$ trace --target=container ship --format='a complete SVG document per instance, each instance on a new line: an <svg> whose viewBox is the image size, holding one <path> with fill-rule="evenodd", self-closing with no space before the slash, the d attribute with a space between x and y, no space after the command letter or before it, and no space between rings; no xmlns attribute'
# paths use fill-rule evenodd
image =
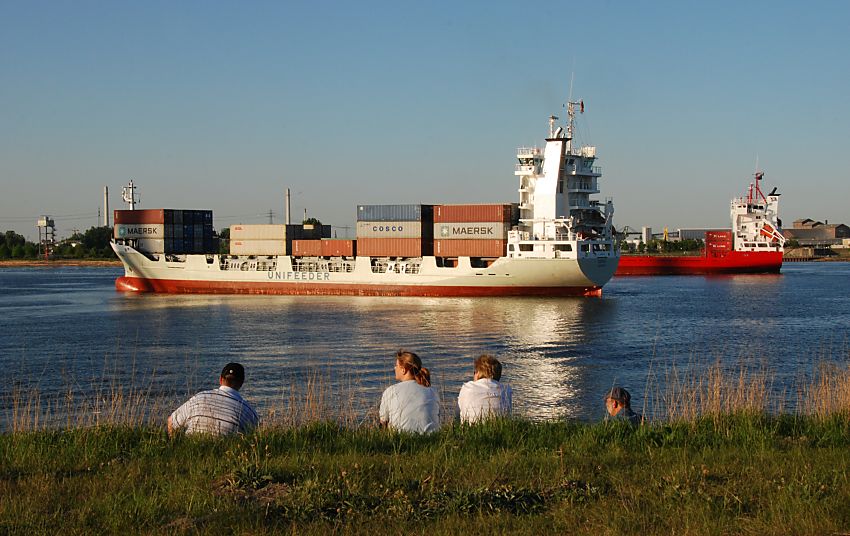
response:
<svg viewBox="0 0 850 536"><path fill-rule="evenodd" d="M699 255L683 256L661 255L622 255L615 275L686 275L763 273L779 273L782 265L785 239L781 230L781 222L778 217L779 195L774 188L768 196L763 193L760 186L763 176L763 172L756 172L754 184L750 185L746 196L731 201L731 230L707 231L705 237L705 247Z"/></svg>
<svg viewBox="0 0 850 536"><path fill-rule="evenodd" d="M520 148L517 153L518 203L453 205L357 205L356 240L330 239L330 225L231 225L229 254L218 253L211 211L165 209L135 210L131 183L130 210L115 210L113 249L124 265L126 274L115 281L117 290L132 292L402 296L598 296L617 268L619 255L612 229L613 201L597 201L601 170L596 164L596 147L572 145L576 108L584 112L582 101L568 103L568 121L561 127L556 116L549 117L549 134L543 147Z"/></svg>

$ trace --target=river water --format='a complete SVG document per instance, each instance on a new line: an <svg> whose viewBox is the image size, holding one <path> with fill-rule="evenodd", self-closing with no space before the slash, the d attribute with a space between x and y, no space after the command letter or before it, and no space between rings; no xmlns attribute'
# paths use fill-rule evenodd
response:
<svg viewBox="0 0 850 536"><path fill-rule="evenodd" d="M613 279L605 288L603 298L417 298L137 295L115 292L114 281L123 271L116 268L0 268L0 363L6 379L0 395L0 429L9 427L11 389L36 390L43 399L99 389L140 387L150 396L174 404L196 391L216 384L222 364L233 360L245 364L248 378L242 392L264 415L286 389L319 382L327 392L321 402L326 406L351 406L362 421L371 419L383 388L392 382L394 352L402 346L420 354L447 406L452 404L462 383L471 378L473 357L487 351L504 362L503 380L513 385L515 411L532 418L576 418L589 421L602 417L602 394L615 383L630 389L635 407L646 407L647 399L665 383L671 369L716 361L732 369L742 364L768 368L772 373L771 388L778 397L793 391L795 381L822 361L848 362L850 312L850 263L786 263L781 275L751 275L708 277L626 277Z"/></svg>

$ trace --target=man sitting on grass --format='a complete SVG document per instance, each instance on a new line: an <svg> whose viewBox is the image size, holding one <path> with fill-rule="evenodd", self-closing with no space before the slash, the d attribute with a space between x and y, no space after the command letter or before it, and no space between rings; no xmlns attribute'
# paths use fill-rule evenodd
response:
<svg viewBox="0 0 850 536"><path fill-rule="evenodd" d="M217 389L200 392L183 404L167 418L167 435L172 436L177 429L185 429L186 433L203 433L221 435L239 432L243 433L259 425L256 411L240 396L238 391L244 382L245 374L243 366L238 363L228 363L223 369L219 379L220 387Z"/></svg>
<svg viewBox="0 0 850 536"><path fill-rule="evenodd" d="M638 425L642 423L642 416L632 411L630 404L630 393L625 389L621 387L613 387L608 393L605 398L605 402L608 415L606 416L606 420L617 421L626 421L633 425Z"/></svg>

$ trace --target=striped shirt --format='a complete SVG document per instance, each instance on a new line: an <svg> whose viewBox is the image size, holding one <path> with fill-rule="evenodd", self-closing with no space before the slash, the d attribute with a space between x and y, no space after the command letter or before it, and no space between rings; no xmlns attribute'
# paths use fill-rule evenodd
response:
<svg viewBox="0 0 850 536"><path fill-rule="evenodd" d="M187 401L171 414L172 425L174 429L185 428L186 433L204 433L222 435L239 432L243 433L258 425L258 416L254 409L242 398L237 390L223 385L217 389L200 392Z"/></svg>

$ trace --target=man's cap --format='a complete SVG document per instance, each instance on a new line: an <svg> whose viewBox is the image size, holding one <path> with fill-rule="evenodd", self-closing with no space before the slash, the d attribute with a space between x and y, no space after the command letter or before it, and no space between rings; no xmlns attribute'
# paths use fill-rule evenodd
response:
<svg viewBox="0 0 850 536"><path fill-rule="evenodd" d="M227 377L236 379L244 382L245 374L244 367L238 363L229 363L222 369L221 377Z"/></svg>
<svg viewBox="0 0 850 536"><path fill-rule="evenodd" d="M612 399L623 404L628 404L630 401L630 393L625 389L621 387L614 387L606 394L605 399Z"/></svg>

